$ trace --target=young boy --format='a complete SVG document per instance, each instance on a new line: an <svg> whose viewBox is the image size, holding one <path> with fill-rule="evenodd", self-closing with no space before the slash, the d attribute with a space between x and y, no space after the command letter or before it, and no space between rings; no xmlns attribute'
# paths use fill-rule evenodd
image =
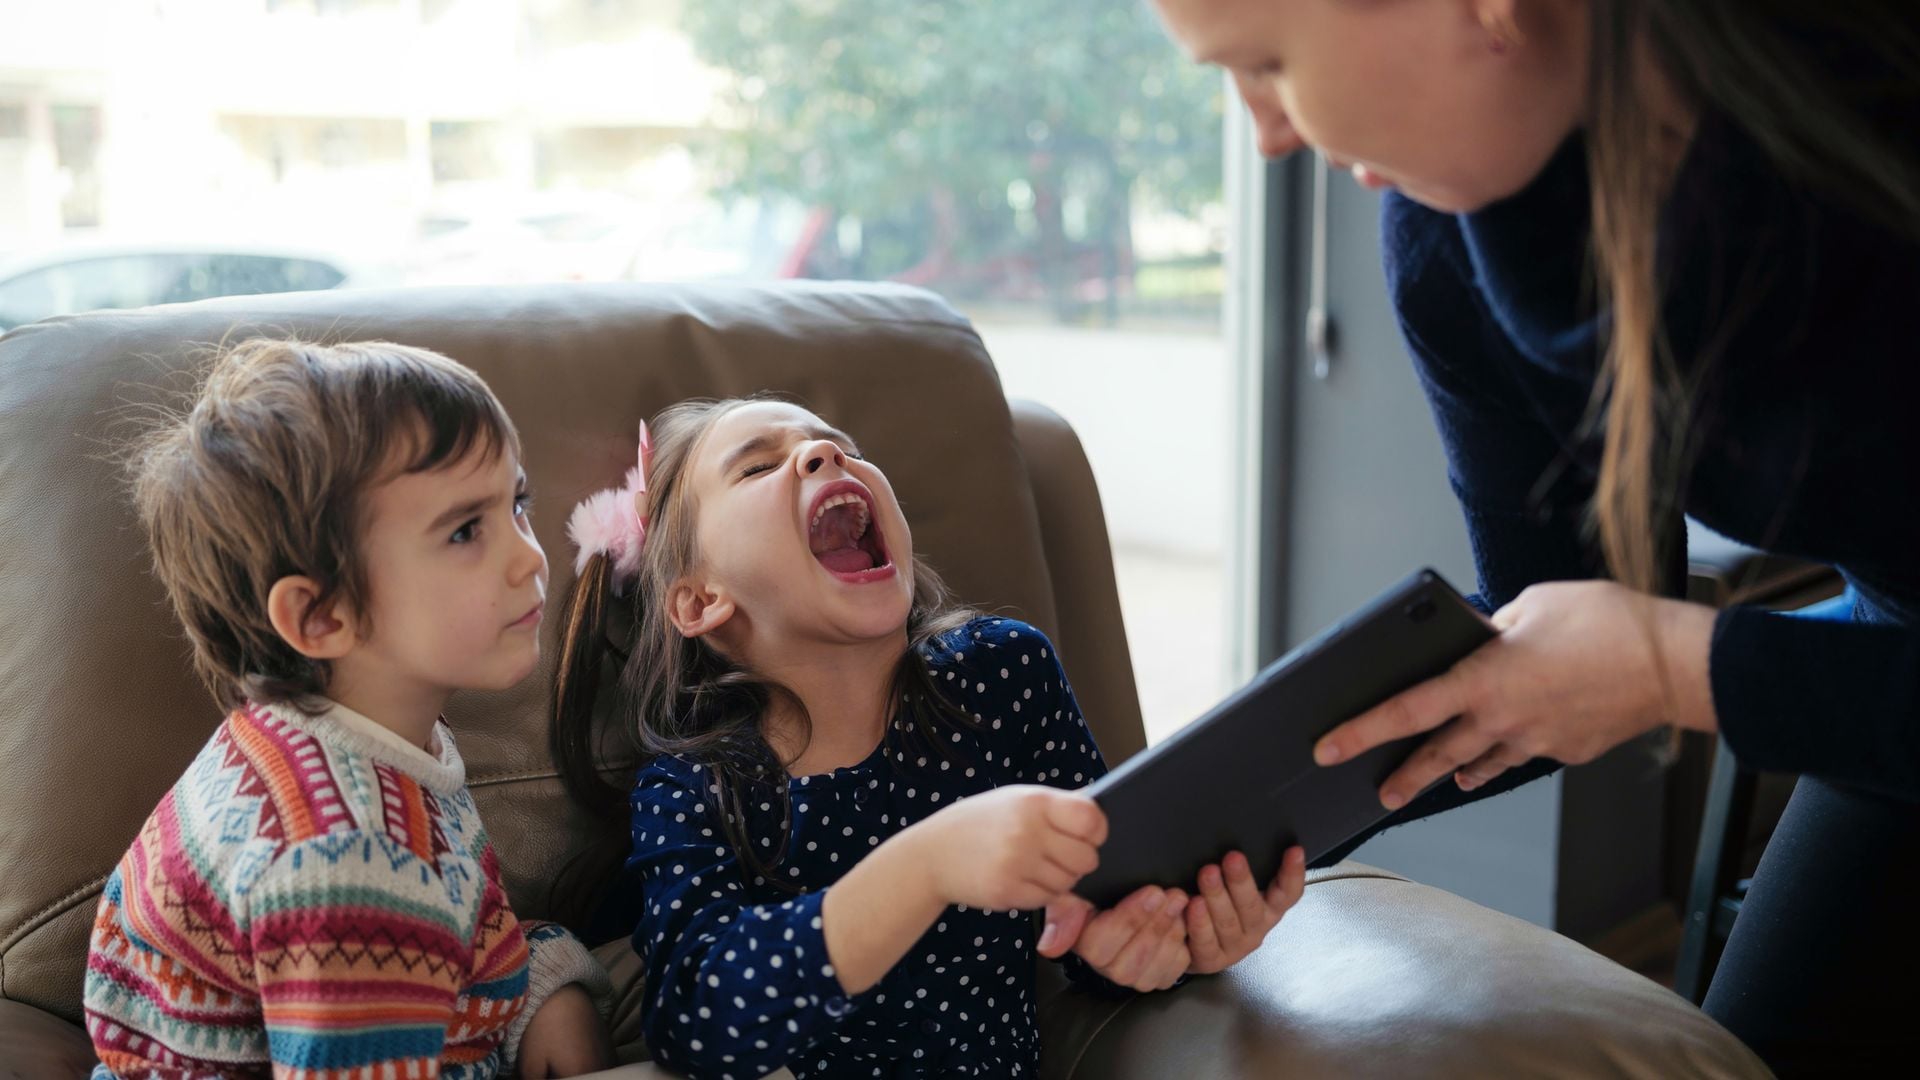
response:
<svg viewBox="0 0 1920 1080"><path fill-rule="evenodd" d="M572 1075L611 1064L594 1000L607 981L578 940L556 926L515 920L441 709L456 689L508 689L534 670L548 565L528 523L518 433L476 374L435 353L380 342L330 346L256 339L219 358L191 411L144 439L134 452L134 496L161 579L191 643L194 668L230 714L148 820L106 884L92 935L84 991L87 1026L102 1064L94 1078L244 1076L384 1078Z"/></svg>

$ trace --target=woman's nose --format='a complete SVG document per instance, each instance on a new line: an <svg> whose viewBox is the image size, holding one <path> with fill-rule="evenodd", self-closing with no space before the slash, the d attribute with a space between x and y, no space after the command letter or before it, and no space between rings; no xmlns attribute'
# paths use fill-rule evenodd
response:
<svg viewBox="0 0 1920 1080"><path fill-rule="evenodd" d="M844 454L838 445L829 440L816 440L799 446L795 459L800 475L810 477L829 464L842 468L846 465Z"/></svg>
<svg viewBox="0 0 1920 1080"><path fill-rule="evenodd" d="M1234 79L1237 91L1245 104L1253 121L1258 151L1264 157L1272 159L1283 158L1303 148L1306 142L1296 130L1271 81L1236 75Z"/></svg>
<svg viewBox="0 0 1920 1080"><path fill-rule="evenodd" d="M1266 159L1279 159L1287 157L1305 147L1305 141L1294 128L1284 113L1279 113L1277 121L1260 123L1256 128L1257 150Z"/></svg>

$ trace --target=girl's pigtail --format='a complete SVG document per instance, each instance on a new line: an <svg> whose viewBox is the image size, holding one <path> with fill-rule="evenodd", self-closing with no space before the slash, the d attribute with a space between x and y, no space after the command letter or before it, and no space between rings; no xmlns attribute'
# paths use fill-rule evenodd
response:
<svg viewBox="0 0 1920 1080"><path fill-rule="evenodd" d="M572 799L591 814L590 842L561 868L550 885L547 908L564 922L578 929L585 927L607 885L623 861L629 845L625 789L610 781L600 768L595 713L607 655L611 650L604 623L609 592L610 559L602 553L588 557L563 606L559 661L551 701L549 748L560 780Z"/></svg>
<svg viewBox="0 0 1920 1080"><path fill-rule="evenodd" d="M604 553L591 554L563 606L559 661L551 701L550 750L561 781L571 795L598 817L622 820L626 793L603 776L598 765L594 707L598 698L606 653L610 651L604 625L606 602L609 592L610 559Z"/></svg>

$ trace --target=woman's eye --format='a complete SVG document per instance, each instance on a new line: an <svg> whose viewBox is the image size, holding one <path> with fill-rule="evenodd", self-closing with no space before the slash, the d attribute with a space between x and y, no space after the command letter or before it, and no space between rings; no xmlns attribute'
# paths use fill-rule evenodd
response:
<svg viewBox="0 0 1920 1080"><path fill-rule="evenodd" d="M449 541L454 544L467 544L472 542L477 536L480 525L480 520L477 516L463 524L450 535Z"/></svg>

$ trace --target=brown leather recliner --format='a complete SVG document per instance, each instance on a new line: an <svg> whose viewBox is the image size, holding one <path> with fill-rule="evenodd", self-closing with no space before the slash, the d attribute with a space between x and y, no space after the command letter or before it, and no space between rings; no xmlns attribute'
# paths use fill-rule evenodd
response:
<svg viewBox="0 0 1920 1080"><path fill-rule="evenodd" d="M1117 763L1144 743L1098 494L1074 432L1044 407L1006 401L982 344L966 322L932 295L896 287L834 284L772 287L572 287L295 294L86 315L23 327L0 338L0 1076L81 1077L93 1061L78 1021L87 932L104 879L152 807L220 719L187 670L185 645L162 600L110 456L118 420L191 384L190 371L208 345L256 333L335 339L384 338L438 349L479 370L520 427L557 594L569 577L563 513L578 497L617 481L631 456L637 420L682 397L784 390L855 434L888 473L911 519L918 548L972 604L1016 613L1051 633L1103 750ZM1350 864L1314 875L1302 901L1257 955L1231 972L1160 995L1101 1001L1071 990L1043 963L1040 1007L1048 1078L1121 1078L1391 1075L1749 1076L1765 1071L1732 1037L1679 997L1555 934L1379 871ZM540 915L548 882L587 828L562 795L545 748L546 669L510 693L459 697L448 711L517 908ZM633 1032L638 989L628 984L617 1022Z"/></svg>

